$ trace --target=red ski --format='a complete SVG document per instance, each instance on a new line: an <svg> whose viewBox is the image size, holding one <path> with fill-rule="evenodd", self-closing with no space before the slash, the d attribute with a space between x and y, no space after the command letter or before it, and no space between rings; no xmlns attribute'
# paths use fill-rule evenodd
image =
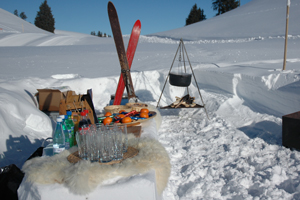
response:
<svg viewBox="0 0 300 200"><path fill-rule="evenodd" d="M130 70L132 63L135 53L139 38L141 30L141 24L140 20L137 20L134 25L132 30L130 38L128 44L126 55L128 62L128 66ZM114 99L113 105L120 105L121 103L122 97L125 89L125 85L123 79L123 75L121 72L117 88Z"/></svg>

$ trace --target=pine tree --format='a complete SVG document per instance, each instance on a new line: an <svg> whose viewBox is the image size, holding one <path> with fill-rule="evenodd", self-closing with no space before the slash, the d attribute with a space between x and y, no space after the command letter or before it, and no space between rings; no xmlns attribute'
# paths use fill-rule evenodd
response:
<svg viewBox="0 0 300 200"><path fill-rule="evenodd" d="M18 16L18 10L16 10L18 9L14 10L14 15Z"/></svg>
<svg viewBox="0 0 300 200"><path fill-rule="evenodd" d="M26 20L27 18L26 14L24 13L26 12L21 12L20 14L20 18L23 18L21 19Z"/></svg>
<svg viewBox="0 0 300 200"><path fill-rule="evenodd" d="M192 8L189 14L188 18L186 18L186 25L192 24L206 19L206 15L204 15L204 10L199 8L197 8L197 4L195 4Z"/></svg>
<svg viewBox="0 0 300 200"><path fill-rule="evenodd" d="M216 16L222 14L238 7L239 5L239 1L235 0L212 0L212 6L213 10L216 10L217 12Z"/></svg>
<svg viewBox="0 0 300 200"><path fill-rule="evenodd" d="M55 20L52 14L51 8L48 6L47 1L48 0L46 0L41 4L40 8L39 6L40 11L38 11L37 15L34 22L36 26L44 30L54 33L55 27L54 28L55 22Z"/></svg>
<svg viewBox="0 0 300 200"><path fill-rule="evenodd" d="M96 35L94 30L93 32L92 30L91 35L95 36Z"/></svg>

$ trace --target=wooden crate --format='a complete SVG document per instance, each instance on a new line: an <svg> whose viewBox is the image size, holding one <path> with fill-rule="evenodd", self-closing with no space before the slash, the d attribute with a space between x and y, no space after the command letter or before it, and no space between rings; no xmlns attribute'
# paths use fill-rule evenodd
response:
<svg viewBox="0 0 300 200"><path fill-rule="evenodd" d="M60 101L59 112L60 115L66 115L67 110L68 111L72 111L72 115L76 117L74 118L78 118L74 121L75 125L75 129L76 131L76 126L78 127L79 120L80 116L80 112L84 110L88 110L88 116L90 119L92 124L94 124L95 123L94 118L93 111L91 107L87 101L85 97L87 96L85 95L75 95L71 92L67 92L66 97L67 98L63 99ZM76 122L76 121L77 119L77 125Z"/></svg>
<svg viewBox="0 0 300 200"><path fill-rule="evenodd" d="M282 145L288 148L299 150L300 150L300 111L294 113L286 115L282 117Z"/></svg>

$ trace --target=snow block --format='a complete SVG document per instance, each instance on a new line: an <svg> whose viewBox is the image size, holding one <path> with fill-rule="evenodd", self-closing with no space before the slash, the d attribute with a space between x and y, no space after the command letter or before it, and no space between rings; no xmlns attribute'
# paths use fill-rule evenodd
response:
<svg viewBox="0 0 300 200"><path fill-rule="evenodd" d="M282 145L288 148L299 150L300 150L300 111L297 112L283 116L282 117Z"/></svg>

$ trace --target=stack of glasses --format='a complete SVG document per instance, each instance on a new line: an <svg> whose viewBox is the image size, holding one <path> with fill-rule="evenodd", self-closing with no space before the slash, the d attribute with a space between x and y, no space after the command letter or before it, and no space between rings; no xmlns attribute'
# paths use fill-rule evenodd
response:
<svg viewBox="0 0 300 200"><path fill-rule="evenodd" d="M123 160L123 153L127 152L128 146L127 129L127 125L117 125L109 126L101 124L94 124L92 125L83 125L81 129L77 132L76 137L78 148L79 157L85 160L89 160L92 162L100 162L105 163L110 162L114 160Z"/></svg>

